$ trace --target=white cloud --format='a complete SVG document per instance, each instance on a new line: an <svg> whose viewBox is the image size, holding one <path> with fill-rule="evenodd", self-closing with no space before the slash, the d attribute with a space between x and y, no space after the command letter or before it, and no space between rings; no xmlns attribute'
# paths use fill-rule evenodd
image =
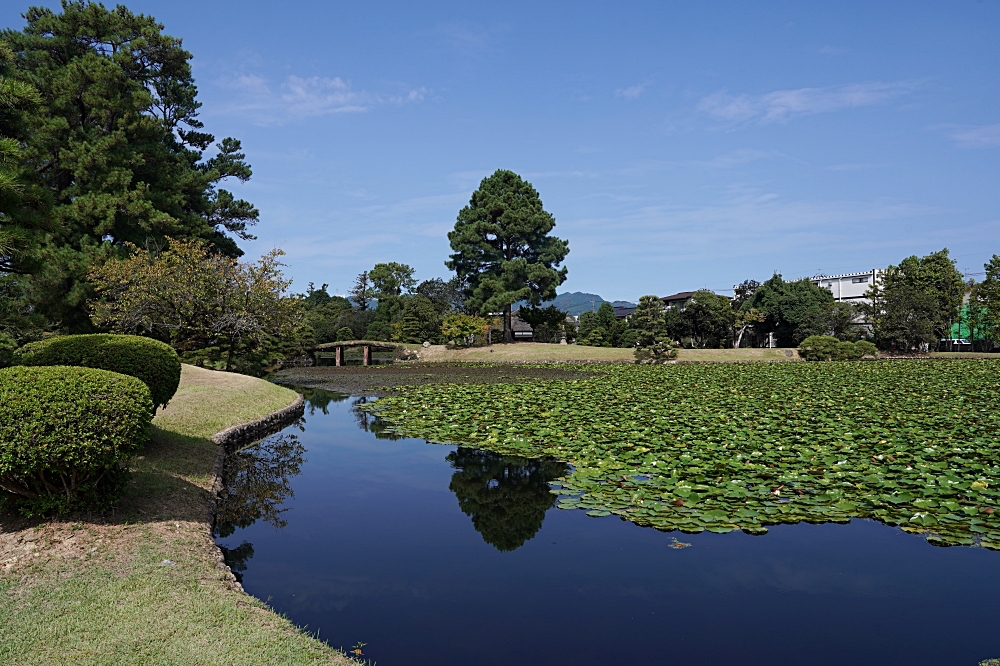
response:
<svg viewBox="0 0 1000 666"><path fill-rule="evenodd" d="M407 90L400 94L383 94L355 89L351 83L339 77L324 77L318 76L304 77L289 75L276 87L262 77L254 74L239 74L224 84L236 94L228 110L232 112L255 116L257 121L267 124L279 124L289 120L336 114L365 112L382 105L398 105L422 102L430 92L424 87Z"/></svg>
<svg viewBox="0 0 1000 666"><path fill-rule="evenodd" d="M792 90L781 90L761 95L740 94L734 95L722 90L702 98L698 105L698 109L719 120L742 122L782 122L798 116L836 111L845 109L884 104L895 98L909 93L917 89L917 83L910 81L887 83L875 82L816 88L804 88Z"/></svg>
<svg viewBox="0 0 1000 666"><path fill-rule="evenodd" d="M967 148L985 148L1000 147L1000 124L982 126L954 128L948 135L957 142L959 146Z"/></svg>
<svg viewBox="0 0 1000 666"><path fill-rule="evenodd" d="M618 89L614 92L616 97L622 97L628 99L637 99L646 89L646 83L642 83L623 89Z"/></svg>

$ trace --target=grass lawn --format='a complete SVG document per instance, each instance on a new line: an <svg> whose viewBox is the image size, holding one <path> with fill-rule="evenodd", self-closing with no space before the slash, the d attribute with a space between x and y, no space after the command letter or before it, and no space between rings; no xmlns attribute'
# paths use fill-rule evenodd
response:
<svg viewBox="0 0 1000 666"><path fill-rule="evenodd" d="M433 345L427 348L408 344L419 354L421 362L620 362L634 362L633 349L611 348L522 342L465 349L449 349L442 345ZM710 361L721 362L767 360L789 360L798 359L797 350L773 349L743 349L679 350L678 361Z"/></svg>
<svg viewBox="0 0 1000 666"><path fill-rule="evenodd" d="M184 366L179 390L167 408L156 415L152 440L133 465L133 480L117 511L101 516L76 516L74 520L28 523L0 512L0 663L7 665L58 664L341 664L356 663L305 634L257 600L239 590L219 564L220 557L209 531L210 486L217 447L207 437L231 425L251 421L288 405L296 398L293 391L253 378Z"/></svg>

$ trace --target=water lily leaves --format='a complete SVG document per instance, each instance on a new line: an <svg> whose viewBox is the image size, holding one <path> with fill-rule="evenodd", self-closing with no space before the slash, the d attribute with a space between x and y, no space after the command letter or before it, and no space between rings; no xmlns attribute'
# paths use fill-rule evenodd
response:
<svg viewBox="0 0 1000 666"><path fill-rule="evenodd" d="M588 380L544 381L529 384L439 385L407 388L370 406L401 433L437 442L456 442L502 453L555 458L572 464L572 471L555 490L560 508L582 508L590 515L614 515L662 530L766 532L766 525L799 522L844 522L856 517L872 518L929 536L938 545L1000 544L1000 469L1000 361L961 361L645 366L606 366Z"/></svg>

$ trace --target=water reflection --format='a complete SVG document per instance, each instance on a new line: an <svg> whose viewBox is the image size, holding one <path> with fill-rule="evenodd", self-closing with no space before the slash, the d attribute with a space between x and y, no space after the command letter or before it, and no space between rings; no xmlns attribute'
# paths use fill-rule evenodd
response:
<svg viewBox="0 0 1000 666"><path fill-rule="evenodd" d="M303 395L306 409L310 415L315 415L317 408L324 416L329 414L328 407L331 402L342 402L349 399L349 395L323 389L317 388L296 387L296 390Z"/></svg>
<svg viewBox="0 0 1000 666"><path fill-rule="evenodd" d="M536 534L542 525L546 511L554 506L557 498L550 492L549 483L567 473L568 465L556 461L505 456L475 449L460 447L445 458L456 469L449 486L458 499L461 510L472 518L473 525L485 541L500 551L512 551L522 546Z"/></svg>
<svg viewBox="0 0 1000 666"><path fill-rule="evenodd" d="M213 534L218 538L229 537L239 528L245 528L260 520L281 529L288 523L281 515L288 509L281 507L285 500L294 495L291 486L291 479L301 473L305 449L295 434L284 433L266 439L254 445L228 455L225 462L223 476L223 489L220 493ZM253 545L245 541L236 548L222 548L225 560L239 581L248 561L253 555Z"/></svg>
<svg viewBox="0 0 1000 666"><path fill-rule="evenodd" d="M391 431L386 423L376 416L364 410L363 407L375 401L375 398L361 397L357 397L352 400L352 412L358 427L366 432L370 432L378 439L397 441L404 438L403 437Z"/></svg>

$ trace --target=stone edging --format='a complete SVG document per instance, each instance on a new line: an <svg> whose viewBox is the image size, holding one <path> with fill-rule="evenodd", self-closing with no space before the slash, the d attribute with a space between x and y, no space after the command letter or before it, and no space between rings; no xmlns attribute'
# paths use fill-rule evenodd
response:
<svg viewBox="0 0 1000 666"><path fill-rule="evenodd" d="M221 549L216 545L212 533L220 494L223 488L223 473L226 454L277 432L299 420L304 414L304 397L300 393L290 405L249 423L235 425L213 435L209 439L219 445L212 472L212 481L208 511L209 538L212 543L213 555L231 585L239 590L245 591L231 570L225 563Z"/></svg>

